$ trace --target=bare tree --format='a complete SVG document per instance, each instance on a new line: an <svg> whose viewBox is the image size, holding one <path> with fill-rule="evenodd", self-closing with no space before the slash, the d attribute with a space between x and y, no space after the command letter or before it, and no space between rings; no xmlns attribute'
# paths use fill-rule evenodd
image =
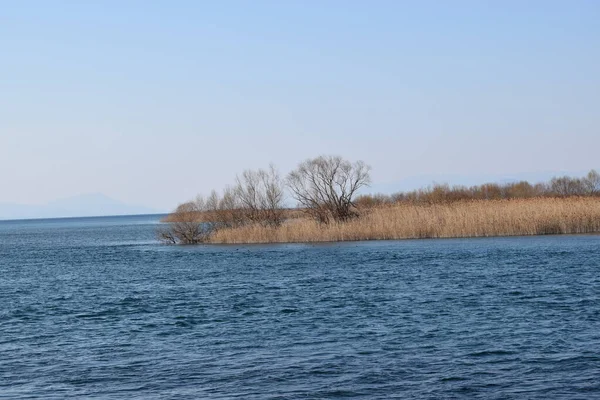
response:
<svg viewBox="0 0 600 400"><path fill-rule="evenodd" d="M352 163L337 156L322 156L302 162L294 171L290 172L287 178L287 183L292 195L305 210L315 219L323 223L328 223L332 220L338 222L345 221L356 216L354 197L360 188L366 186L370 183L370 167L361 161Z"/></svg>
<svg viewBox="0 0 600 400"><path fill-rule="evenodd" d="M221 197L217 197L218 201L216 204L216 208L211 209L213 217L212 223L217 229L224 228L232 228L244 225L246 221L242 208L242 205L237 195L235 188L227 186L223 191Z"/></svg>
<svg viewBox="0 0 600 400"><path fill-rule="evenodd" d="M269 170L245 170L241 176L236 177L235 193L245 213L246 218L251 222L258 223L265 225L278 226L282 223L283 217L284 184L277 170L274 165L270 165Z"/></svg>
<svg viewBox="0 0 600 400"><path fill-rule="evenodd" d="M596 170L592 169L583 180L583 183L585 187L587 194L595 196L600 194L600 174Z"/></svg>
<svg viewBox="0 0 600 400"><path fill-rule="evenodd" d="M569 196L581 195L585 193L584 183L578 178L574 178L567 176L562 177L556 177L551 179L550 184L550 189L553 194L564 197Z"/></svg>

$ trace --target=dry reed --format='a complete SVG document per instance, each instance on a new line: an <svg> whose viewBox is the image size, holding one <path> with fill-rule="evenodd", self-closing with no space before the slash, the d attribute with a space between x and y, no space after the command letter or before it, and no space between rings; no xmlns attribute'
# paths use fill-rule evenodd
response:
<svg viewBox="0 0 600 400"><path fill-rule="evenodd" d="M345 223L323 225L307 218L302 218L289 220L280 227L266 227L258 225L252 225L236 228L219 230L208 240L213 243L277 243L399 239L502 236L585 233L600 232L600 198L572 197L570 198L542 198L511 200L488 200L462 201L446 204L418 205L402 204L376 207L364 212L361 217Z"/></svg>

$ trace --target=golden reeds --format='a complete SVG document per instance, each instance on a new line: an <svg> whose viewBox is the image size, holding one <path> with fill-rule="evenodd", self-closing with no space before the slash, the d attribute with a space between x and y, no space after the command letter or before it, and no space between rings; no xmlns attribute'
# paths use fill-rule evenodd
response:
<svg viewBox="0 0 600 400"><path fill-rule="evenodd" d="M540 198L513 200L488 200L462 201L445 204L419 205L403 204L376 207L362 213L361 217L345 223L323 225L307 218L298 218L289 220L279 227L269 227L254 225L219 230L210 237L209 242L216 243L276 243L398 239L503 236L553 234L587 233L600 232L600 198L586 197L572 197L570 198Z"/></svg>

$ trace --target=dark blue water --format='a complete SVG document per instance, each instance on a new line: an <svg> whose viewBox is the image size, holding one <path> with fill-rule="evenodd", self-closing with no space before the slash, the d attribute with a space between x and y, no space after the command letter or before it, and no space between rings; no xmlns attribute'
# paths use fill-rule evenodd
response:
<svg viewBox="0 0 600 400"><path fill-rule="evenodd" d="M156 216L0 223L0 399L36 398L171 399L224 398L256 399L377 398L500 398L505 399L600 398L600 236L556 236L517 238L375 242L315 245L168 247L154 242Z"/></svg>

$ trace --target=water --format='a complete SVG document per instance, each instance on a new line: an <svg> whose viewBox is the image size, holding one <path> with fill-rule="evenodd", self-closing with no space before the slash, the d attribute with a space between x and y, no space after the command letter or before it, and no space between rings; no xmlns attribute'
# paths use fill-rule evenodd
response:
<svg viewBox="0 0 600 400"><path fill-rule="evenodd" d="M0 227L0 399L42 398L157 399L238 398L243 399L388 398L500 398L505 399L600 398L600 236L559 236L516 238L374 242L314 245L168 247L153 241L157 216L1 222Z"/></svg>

